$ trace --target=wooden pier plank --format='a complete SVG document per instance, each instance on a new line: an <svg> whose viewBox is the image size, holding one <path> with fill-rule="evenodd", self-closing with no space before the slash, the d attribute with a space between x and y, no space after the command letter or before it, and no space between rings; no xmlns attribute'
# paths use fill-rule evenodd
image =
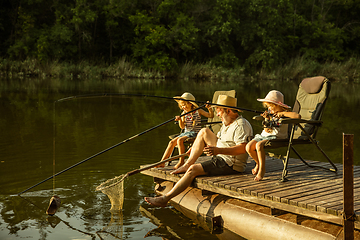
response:
<svg viewBox="0 0 360 240"><path fill-rule="evenodd" d="M266 162L266 174L264 180L259 182L253 180L254 176L251 174L251 170L255 165L251 159L248 160L248 165L245 172L239 174L223 176L199 176L193 181L193 186L206 190L255 203L277 208L296 213L305 215L340 224L342 220L340 217L343 209L342 176L342 164L336 164L338 170L338 174L315 167L309 167L305 165L298 159L290 159L288 169L288 182L279 182L283 167L282 161L278 159L268 158ZM355 226L360 229L360 166L354 166L354 208L356 216L356 222ZM177 182L183 174L171 175L172 165L167 167L147 170L142 173L161 179ZM319 162L306 160L306 162L315 166L331 168L331 165L326 162ZM210 158L208 157L200 157L197 162L201 162Z"/></svg>

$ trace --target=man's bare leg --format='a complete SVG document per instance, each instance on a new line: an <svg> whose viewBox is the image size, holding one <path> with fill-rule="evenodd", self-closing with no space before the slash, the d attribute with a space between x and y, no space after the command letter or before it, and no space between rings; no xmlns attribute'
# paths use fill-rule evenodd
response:
<svg viewBox="0 0 360 240"><path fill-rule="evenodd" d="M175 185L168 193L162 196L156 197L144 197L145 201L154 206L159 207L165 207L167 204L169 200L178 195L182 192L188 187L189 187L191 183L195 177L201 175L205 175L205 173L201 165L202 164L193 164L188 170L185 174Z"/></svg>
<svg viewBox="0 0 360 240"><path fill-rule="evenodd" d="M203 128L198 134L193 144L192 149L190 153L190 155L185 164L180 167L174 171L171 172L171 174L176 174L186 172L189 167L193 164L195 163L195 162L201 155L205 146L207 145L212 146L216 146L217 138L217 137L211 130L207 128Z"/></svg>

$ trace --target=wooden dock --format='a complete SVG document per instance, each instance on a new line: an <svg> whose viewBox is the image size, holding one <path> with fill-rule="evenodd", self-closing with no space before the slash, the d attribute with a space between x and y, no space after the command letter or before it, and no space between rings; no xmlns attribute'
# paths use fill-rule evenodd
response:
<svg viewBox="0 0 360 240"><path fill-rule="evenodd" d="M267 207L272 210L283 211L296 214L331 223L341 226L343 222L343 178L342 174L343 168L342 164L336 164L338 170L338 174L319 168L311 168L305 165L298 159L289 159L287 182L279 182L283 167L282 161L275 158L268 158L266 162L266 174L263 181L257 182L253 180L254 176L251 174L251 170L254 166L254 162L248 159L248 165L245 172L233 175L212 177L208 176L199 176L193 182L191 187L222 195ZM354 195L355 229L360 230L360 166L354 166ZM170 164L172 165L164 168L155 168L144 171L142 173L158 179L177 182L183 174L171 175L170 172L175 163ZM331 167L328 163L308 160L307 163L317 166ZM204 161L210 157L200 157L197 162Z"/></svg>

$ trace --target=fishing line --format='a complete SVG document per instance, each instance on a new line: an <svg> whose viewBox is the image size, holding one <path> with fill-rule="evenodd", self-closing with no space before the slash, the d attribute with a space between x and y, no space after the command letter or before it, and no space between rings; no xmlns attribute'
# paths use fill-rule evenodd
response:
<svg viewBox="0 0 360 240"><path fill-rule="evenodd" d="M129 97L136 97L153 98L168 99L174 100L174 97L170 97L151 95L138 94L116 93L100 93L96 94L77 95L59 99L54 102L54 129L53 152L53 175L29 188L17 194L19 195L53 178L53 191L55 191L55 177L83 163L93 158L114 148L139 136L157 128L174 120L173 118L167 121L149 129L125 140L91 156L55 174L55 149L56 144L55 140L56 130L55 124L56 124L55 116L56 103L66 101L78 99L83 98L106 97L110 96ZM180 115L180 117L195 111L203 107L207 104L214 105L226 108L233 108L239 110L252 112L257 113L262 113L262 111L248 109L231 106L224 105L207 102L201 101L197 101L182 99L181 100L194 102L198 103L202 103L203 105L195 109L184 114Z"/></svg>
<svg viewBox="0 0 360 240"><path fill-rule="evenodd" d="M93 94L77 95L63 98L56 101L57 102L67 101L70 100L83 98L104 97L112 96L125 97L136 97L153 98L157 98L171 100L180 99L184 101L188 101L202 104L206 104L227 108L233 108L239 110L257 113L263 113L263 111L254 110L231 106L223 105L209 102L194 100L189 100L181 98L167 97L163 96L151 95L137 94L117 93L95 93L97 94Z"/></svg>
<svg viewBox="0 0 360 240"><path fill-rule="evenodd" d="M56 164L55 157L56 156L55 154L56 148L55 150L56 142L56 114L55 103L54 101L53 112L53 195L55 195L55 162Z"/></svg>
<svg viewBox="0 0 360 240"><path fill-rule="evenodd" d="M133 136L122 141L112 146L93 155L69 167L53 175L38 183L19 193L17 194L20 195L37 186L67 171L87 161L108 151L129 141L133 139L151 131L170 122L174 122L174 118L172 118L164 122L146 130ZM188 114L196 111L204 107L205 107L206 104L204 104L190 111L180 115L180 117L184 116Z"/></svg>

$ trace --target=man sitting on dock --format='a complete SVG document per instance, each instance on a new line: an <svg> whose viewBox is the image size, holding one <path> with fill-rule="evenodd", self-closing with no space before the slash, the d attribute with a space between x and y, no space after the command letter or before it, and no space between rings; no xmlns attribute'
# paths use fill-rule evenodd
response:
<svg viewBox="0 0 360 240"><path fill-rule="evenodd" d="M217 114L221 119L223 125L216 136L209 128L201 129L196 138L191 149L190 155L185 164L171 173L172 174L185 173L170 191L164 195L156 197L145 197L145 201L154 206L161 207L165 207L169 200L181 193L189 186L195 177L202 175L214 176L217 175L226 175L233 174L245 171L246 163L248 156L245 149L247 141L247 137L253 135L253 129L249 122L239 114L237 109L231 107L237 107L237 99L226 95L219 95L216 107ZM201 163L194 164L197 159L201 156L202 152L209 156L213 156L212 159ZM217 106L224 105L225 107Z"/></svg>

